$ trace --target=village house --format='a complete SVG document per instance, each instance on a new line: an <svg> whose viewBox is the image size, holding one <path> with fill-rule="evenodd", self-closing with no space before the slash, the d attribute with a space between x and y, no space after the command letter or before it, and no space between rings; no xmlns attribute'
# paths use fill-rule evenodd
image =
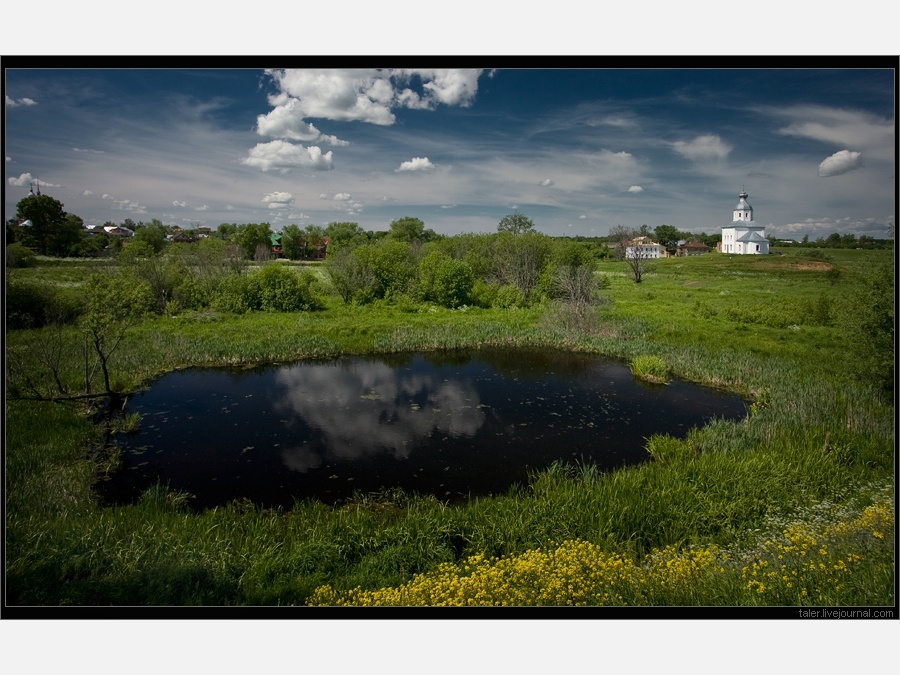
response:
<svg viewBox="0 0 900 675"><path fill-rule="evenodd" d="M683 257L707 254L711 248L704 243L697 240L693 240L691 241L679 243L676 249L676 257Z"/></svg>

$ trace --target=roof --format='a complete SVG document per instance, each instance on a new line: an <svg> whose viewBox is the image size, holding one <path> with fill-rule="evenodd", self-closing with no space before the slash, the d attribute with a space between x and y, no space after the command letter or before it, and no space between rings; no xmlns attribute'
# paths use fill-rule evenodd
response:
<svg viewBox="0 0 900 675"><path fill-rule="evenodd" d="M767 242L768 240L758 232L756 230L752 230L737 238L736 241L741 242Z"/></svg>

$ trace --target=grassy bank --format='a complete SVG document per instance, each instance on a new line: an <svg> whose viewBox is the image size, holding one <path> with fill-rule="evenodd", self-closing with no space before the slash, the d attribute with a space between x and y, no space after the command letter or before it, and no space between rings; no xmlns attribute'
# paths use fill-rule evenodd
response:
<svg viewBox="0 0 900 675"><path fill-rule="evenodd" d="M147 492L138 505L101 508L92 495L93 482L115 468L116 454L77 403L7 400L7 592L10 605L260 605L453 599L483 603L708 604L893 604L894 402L854 372L854 333L844 320L866 272L881 252L834 251L830 262L794 256L729 257L717 255L660 261L640 285L630 282L616 262L599 265L611 282L593 322L575 327L559 319L554 305L509 310L385 304L351 308L330 296L321 312L229 314L209 311L148 319L130 329L113 362L113 374L127 390L141 386L163 372L192 365L249 364L362 353L492 346L535 346L598 353L629 361L650 355L664 362L669 374L753 396L752 414L741 423L719 422L691 431L684 441L657 436L647 442L658 459L640 467L601 474L591 466L554 466L508 494L452 508L430 497L392 492L333 508L307 501L283 512L237 503L195 514L186 497L161 487ZM60 377L75 388L82 377L77 330L65 328ZM23 355L50 330L9 332L7 347ZM77 287L78 273L62 264L46 270L47 279ZM785 548L803 544L809 553L784 562ZM787 566L777 580L769 575L777 561ZM625 571L610 594L612 569ZM577 578L578 593L559 590ZM810 570L805 559L827 566Z"/></svg>

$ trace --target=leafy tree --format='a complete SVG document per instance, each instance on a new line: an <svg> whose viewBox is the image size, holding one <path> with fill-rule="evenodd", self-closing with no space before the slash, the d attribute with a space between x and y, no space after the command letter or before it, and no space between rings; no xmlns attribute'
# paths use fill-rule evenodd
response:
<svg viewBox="0 0 900 675"><path fill-rule="evenodd" d="M300 260L306 256L306 239L298 226L293 224L284 227L282 231L281 247L283 255L291 260Z"/></svg>
<svg viewBox="0 0 900 675"><path fill-rule="evenodd" d="M271 251L271 232L269 223L263 223L261 224L245 224L238 226L234 236L234 240L243 252L245 259L255 259L260 248L266 251Z"/></svg>
<svg viewBox="0 0 900 675"><path fill-rule="evenodd" d="M346 247L355 247L365 243L369 240L368 236L358 223L352 222L331 222L325 229L325 233L329 240L328 251L329 255L334 252Z"/></svg>
<svg viewBox="0 0 900 675"><path fill-rule="evenodd" d="M31 222L31 226L20 226L17 239L25 245L41 254L62 257L75 253L84 234L82 218L65 213L61 202L47 195L30 195L17 202L17 218L20 222L27 220Z"/></svg>
<svg viewBox="0 0 900 675"><path fill-rule="evenodd" d="M136 230L132 242L144 242L150 246L154 253L160 253L165 247L167 243L166 236L166 230L160 221L154 220L151 224L139 226Z"/></svg>
<svg viewBox="0 0 900 675"><path fill-rule="evenodd" d="M315 256L320 246L322 246L325 239L325 229L320 226L309 224L304 228L305 242L305 257L310 258Z"/></svg>
<svg viewBox="0 0 900 675"><path fill-rule="evenodd" d="M663 224L655 228L654 232L657 242L660 244L671 254L675 253L679 239L680 240L687 237L673 226Z"/></svg>
<svg viewBox="0 0 900 675"><path fill-rule="evenodd" d="M517 212L504 216L498 224L498 232L513 234L522 234L533 231L534 227L533 221L523 214Z"/></svg>
<svg viewBox="0 0 900 675"><path fill-rule="evenodd" d="M392 221L389 226L390 228L390 236L400 241L410 243L421 240L425 229L425 225L423 221L417 218L409 217L405 217Z"/></svg>
<svg viewBox="0 0 900 675"><path fill-rule="evenodd" d="M354 252L370 267L376 278L376 298L389 298L404 294L411 290L412 283L415 279L417 268L412 248L409 243L390 238L386 238L374 244L357 248Z"/></svg>
<svg viewBox="0 0 900 675"><path fill-rule="evenodd" d="M534 292L538 285L545 267L549 260L551 251L551 242L549 237L537 232L527 231L523 234L518 235L506 232L499 234L495 240L494 256L495 278L503 285L511 285L516 287L528 302L532 302Z"/></svg>
<svg viewBox="0 0 900 675"><path fill-rule="evenodd" d="M339 295L346 304L366 304L375 298L377 281L374 273L370 266L357 254L355 249L345 247L328 256L326 263L332 284Z"/></svg>
<svg viewBox="0 0 900 675"><path fill-rule="evenodd" d="M136 323L153 302L148 287L144 284L128 282L120 276L99 273L91 276L85 283L84 310L80 323L86 346L85 355L85 366L86 370L85 383L89 394L91 378L88 372L87 356L91 348L97 357L101 369L106 395L115 395L110 376L110 359L123 340L128 329Z"/></svg>

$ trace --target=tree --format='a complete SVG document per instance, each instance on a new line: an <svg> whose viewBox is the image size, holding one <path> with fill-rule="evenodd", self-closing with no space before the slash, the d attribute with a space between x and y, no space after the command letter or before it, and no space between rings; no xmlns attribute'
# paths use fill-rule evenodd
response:
<svg viewBox="0 0 900 675"><path fill-rule="evenodd" d="M284 227L282 231L281 247L283 255L291 260L299 260L306 256L306 240L298 225L291 224Z"/></svg>
<svg viewBox="0 0 900 675"><path fill-rule="evenodd" d="M463 261L452 258L437 250L431 250L422 260L419 265L419 278L421 290L424 298L450 308L456 308L470 303L475 278L470 266Z"/></svg>
<svg viewBox="0 0 900 675"><path fill-rule="evenodd" d="M160 253L165 247L167 243L165 226L160 222L155 220L149 224L138 227L135 231L133 242L144 242L148 244L156 254Z"/></svg>
<svg viewBox="0 0 900 675"><path fill-rule="evenodd" d="M17 202L17 218L19 222L30 221L30 225L20 226L17 238L25 245L43 255L62 257L75 253L84 234L82 218L65 213L61 202L47 195L30 195Z"/></svg>
<svg viewBox="0 0 900 675"><path fill-rule="evenodd" d="M642 235L637 231L624 226L615 226L609 232L609 240L613 245L614 254L615 258L626 263L635 283L640 283L644 274L649 270L649 255L643 251L642 247L632 245L633 240Z"/></svg>
<svg viewBox="0 0 900 675"><path fill-rule="evenodd" d="M88 353L92 349L96 355L101 369L106 395L115 395L109 372L110 359L122 341L127 330L139 320L153 302L149 290L145 284L135 283L126 283L124 279L111 275L99 273L90 277L85 284L84 311L80 321L81 330L85 338L85 384L89 394L91 375L88 368Z"/></svg>
<svg viewBox="0 0 900 675"><path fill-rule="evenodd" d="M534 227L533 221L519 212L504 216L498 224L498 232L514 234L522 234L528 232L533 231Z"/></svg>
<svg viewBox="0 0 900 675"><path fill-rule="evenodd" d="M369 240L368 236L358 223L352 222L331 222L325 229L325 233L329 240L328 253L330 254L346 247L355 247L365 243Z"/></svg>
<svg viewBox="0 0 900 675"><path fill-rule="evenodd" d="M245 224L238 226L234 238L235 241L243 252L245 259L256 259L260 249L271 252L271 232L269 223L263 223L259 224Z"/></svg>
<svg viewBox="0 0 900 675"><path fill-rule="evenodd" d="M677 246L679 240L686 238L683 234L673 226L663 224L655 228L654 232L657 242L663 246L669 253L675 253Z"/></svg>
<svg viewBox="0 0 900 675"><path fill-rule="evenodd" d="M409 217L393 220L390 224L390 236L400 241L409 243L422 240L425 229L425 225L423 221L417 218Z"/></svg>

